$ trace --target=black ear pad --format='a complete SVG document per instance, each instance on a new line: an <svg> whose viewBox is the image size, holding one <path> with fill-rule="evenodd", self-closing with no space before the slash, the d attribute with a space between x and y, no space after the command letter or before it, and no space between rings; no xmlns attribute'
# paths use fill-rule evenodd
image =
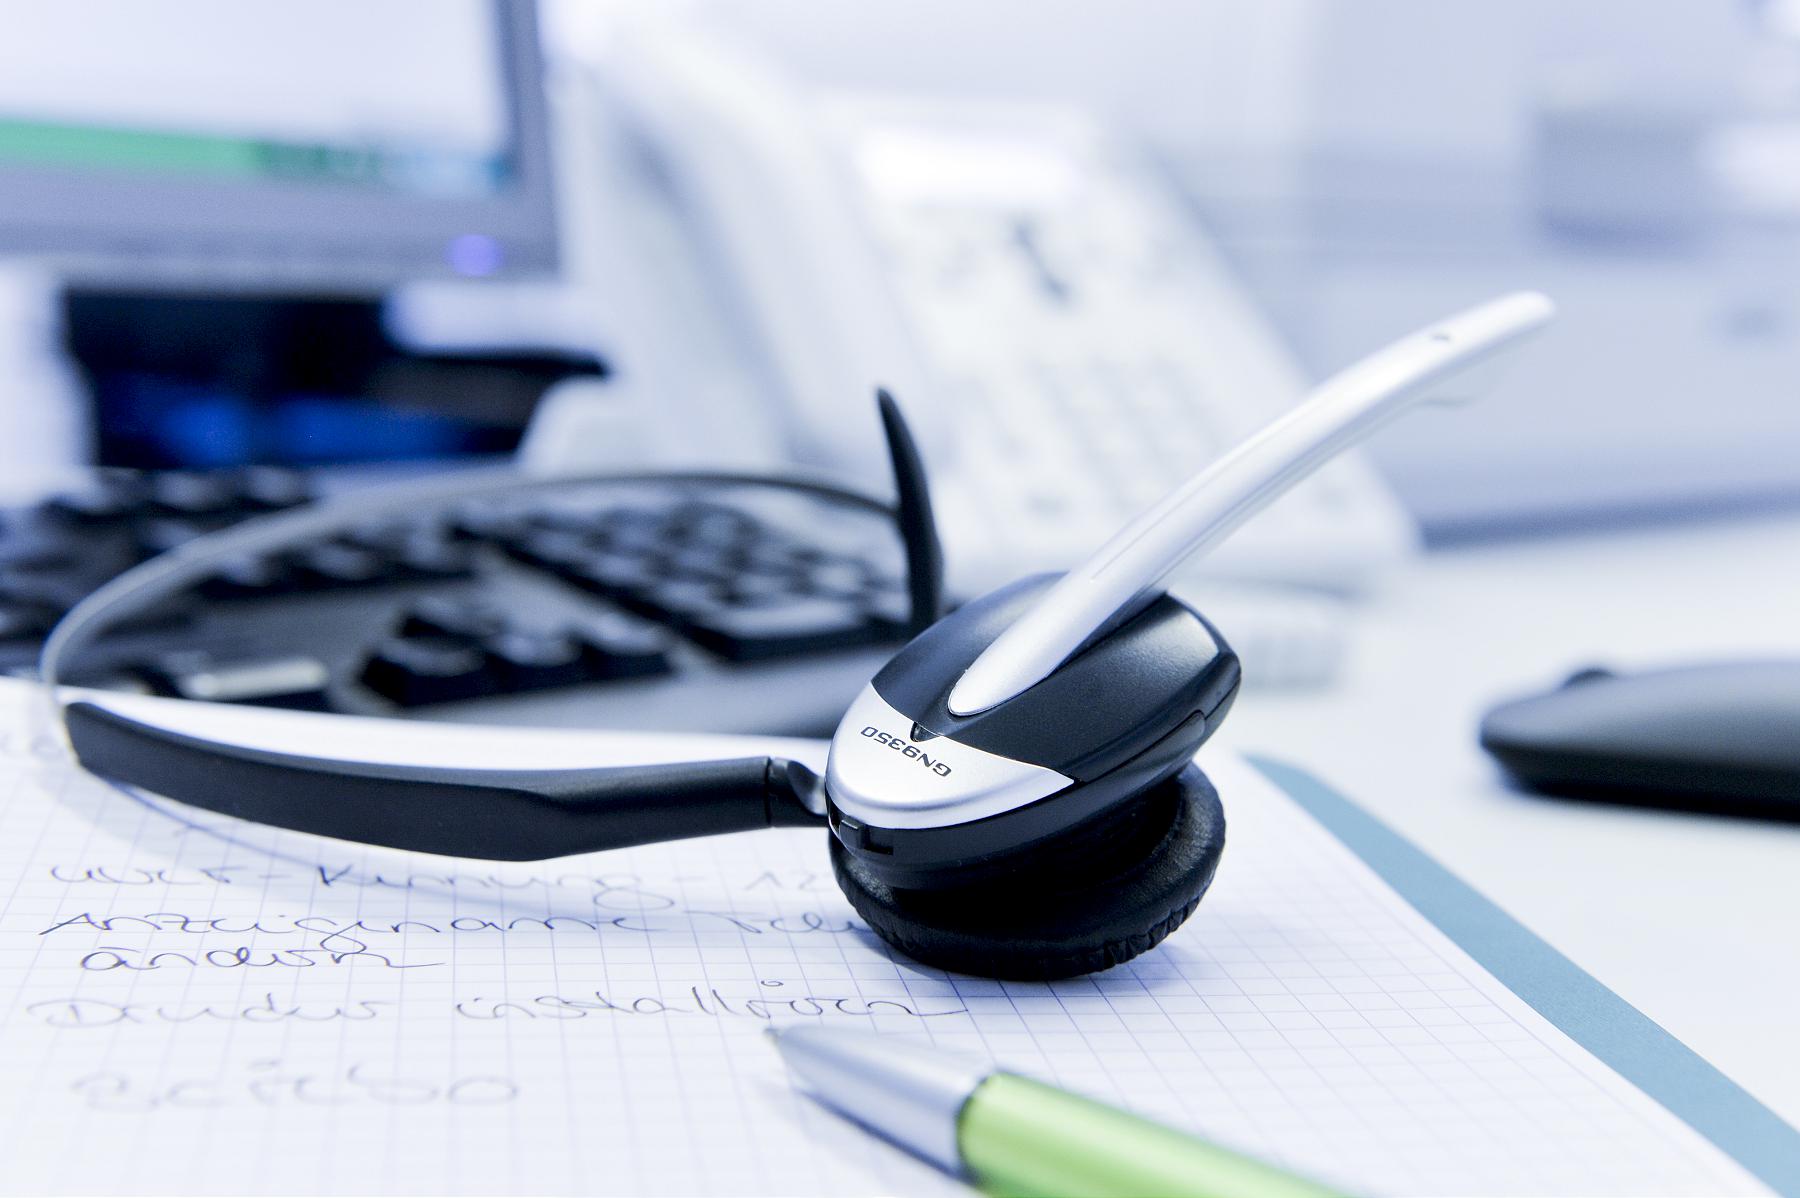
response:
<svg viewBox="0 0 1800 1198"><path fill-rule="evenodd" d="M1155 946L1191 914L1213 879L1225 841L1225 819L1217 792L1202 772L1191 764L1144 795L1163 832L1146 837L1140 852L1090 872L1067 868L1022 872L971 886L926 891L896 890L873 877L832 836L831 859L837 881L857 912L887 942L917 961L952 971L1005 979L1048 980L1097 971L1122 963Z"/></svg>

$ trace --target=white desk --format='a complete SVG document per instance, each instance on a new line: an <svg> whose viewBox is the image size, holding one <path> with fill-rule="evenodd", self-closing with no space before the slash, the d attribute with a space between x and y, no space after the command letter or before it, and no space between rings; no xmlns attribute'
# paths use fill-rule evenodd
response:
<svg viewBox="0 0 1800 1198"><path fill-rule="evenodd" d="M1580 665L1648 667L1698 660L1800 654L1800 516L1786 515L1434 553L1398 574L1360 616L1342 684L1311 694L1245 693L1222 740L1294 761L1367 806L1790 1120L1800 1122L1800 826L1542 799L1509 788L1474 741L1479 714L1499 698L1550 687Z"/></svg>

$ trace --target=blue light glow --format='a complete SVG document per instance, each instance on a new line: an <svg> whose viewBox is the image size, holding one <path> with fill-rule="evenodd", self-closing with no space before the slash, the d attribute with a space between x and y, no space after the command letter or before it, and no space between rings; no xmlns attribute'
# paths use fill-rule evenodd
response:
<svg viewBox="0 0 1800 1198"><path fill-rule="evenodd" d="M499 240L487 235L471 233L455 237L446 245L446 259L451 268L461 276L480 277L493 274L503 266L505 257L504 247Z"/></svg>

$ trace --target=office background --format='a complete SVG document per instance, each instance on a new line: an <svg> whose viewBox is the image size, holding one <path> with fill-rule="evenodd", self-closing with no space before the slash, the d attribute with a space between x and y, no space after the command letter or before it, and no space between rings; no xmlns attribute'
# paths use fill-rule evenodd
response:
<svg viewBox="0 0 1800 1198"><path fill-rule="evenodd" d="M1175 421L1197 461L1219 452L1336 368L1441 314L1522 286L1554 296L1559 322L1481 405L1401 423L1185 580L1244 652L1251 680L1220 746L1293 761L1350 794L1792 1121L1800 1120L1799 956L1789 950L1800 832L1788 822L1546 799L1509 781L1475 739L1486 711L1594 665L1629 670L1800 656L1800 6L1783 2L1435 4L1420 0L1071 4L545 0L542 93L511 75L487 5L429 0L295 10L279 37L238 4L191 0L196 30L168 59L230 65L156 98L164 121L220 122L219 93L262 73L290 81L248 125L341 136L357 153L304 159L323 171L401 181L393 207L111 203L102 190L25 195L17 168L44 97L104 122L132 106L140 42L91 32L128 26L124 8L91 0L31 14L0 50L0 467L10 536L30 503L90 488L92 465L179 471L127 535L124 564L226 517L184 496L191 472L276 463L332 489L509 457L539 472L702 466L806 468L882 492L887 475L866 390L888 381L913 413L940 495L954 583L968 594L1027 570L1066 565L1176 473L1121 469ZM328 709L474 722L818 734L893 647L893 559L850 568L850 595L825 595L838 642L809 624L774 652L733 628L667 657L620 637L529 695L494 696L489 674L421 699L401 639L443 638L431 615L356 590L358 642L282 681ZM1021 172L991 184L1075 177L1130 210L1096 252L1066 240L1096 210L1005 192L1028 215L1003 220L945 180L969 163L968 145L1021 147ZM28 675L39 636L79 594L49 593L11 546L0 554L5 670ZM1068 339L1067 290L1114 288L1142 241L1181 265ZM939 221L962 221L993 305L938 284ZM355 545L298 572L342 583L388 546ZM1177 369L1207 384L1142 407L1119 396ZM378 138L363 126L393 61L408 84ZM366 58L305 38L315 17L365 33ZM172 695L192 676L159 661L130 675L137 687ZM1025 456L981 475L1024 424L1055 430ZM912 176L867 165L895 145L934 164ZM1087 357L1021 384L1052 342ZM411 155L373 168L363 143L396 141ZM61 209L54 235L19 215L30 201Z"/></svg>

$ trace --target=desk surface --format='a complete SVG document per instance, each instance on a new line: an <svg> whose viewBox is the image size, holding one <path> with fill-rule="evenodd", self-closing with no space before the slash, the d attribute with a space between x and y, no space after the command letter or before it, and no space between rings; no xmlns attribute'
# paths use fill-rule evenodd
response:
<svg viewBox="0 0 1800 1198"><path fill-rule="evenodd" d="M1536 798L1508 787L1474 741L1478 717L1496 699L1549 687L1583 664L1644 668L1701 660L1800 655L1800 516L1790 515L1451 550L1428 556L1398 573L1359 615L1342 681L1328 692L1246 694L1222 739L1304 765L1369 807L1795 1124L1800 1126L1800 1023L1793 1014L1800 983L1800 827Z"/></svg>

